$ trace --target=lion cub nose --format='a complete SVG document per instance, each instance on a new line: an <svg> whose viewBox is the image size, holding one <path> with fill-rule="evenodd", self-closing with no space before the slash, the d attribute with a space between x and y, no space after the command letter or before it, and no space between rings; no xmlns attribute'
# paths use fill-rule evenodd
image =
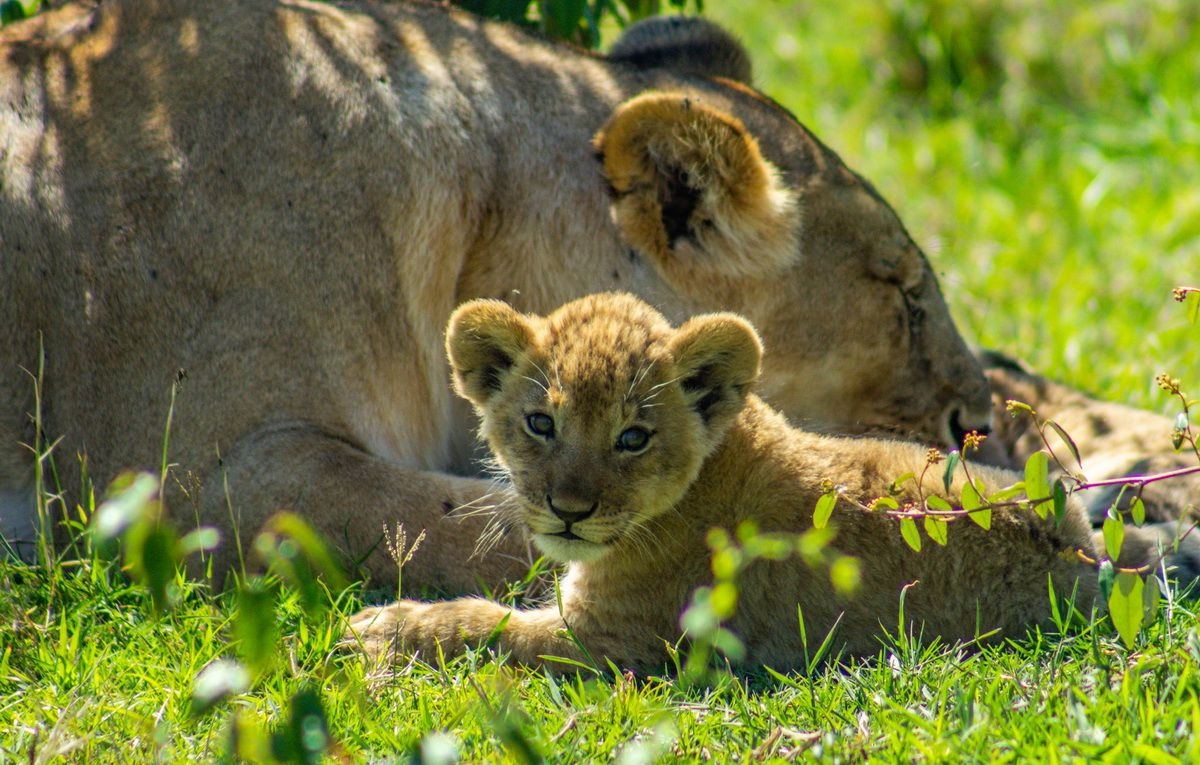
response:
<svg viewBox="0 0 1200 765"><path fill-rule="evenodd" d="M585 520L594 514L598 506L598 501L587 502L589 501L563 496L559 496L557 500L547 495L547 504L552 513L569 525Z"/></svg>

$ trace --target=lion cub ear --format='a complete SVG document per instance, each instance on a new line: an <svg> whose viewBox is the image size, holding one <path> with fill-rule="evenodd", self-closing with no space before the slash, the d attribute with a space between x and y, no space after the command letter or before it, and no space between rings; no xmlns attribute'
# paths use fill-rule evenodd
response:
<svg viewBox="0 0 1200 765"><path fill-rule="evenodd" d="M709 314L690 319L679 328L670 345L682 387L690 402L711 430L723 429L742 409L752 384L759 375L763 350L758 334L750 323L735 314Z"/></svg>
<svg viewBox="0 0 1200 765"><path fill-rule="evenodd" d="M483 406L502 386L505 377L533 342L534 333L526 318L505 302L497 300L475 300L463 304L453 313L449 321L446 336L446 350L452 369L454 385L457 392L477 406Z"/></svg>
<svg viewBox="0 0 1200 765"><path fill-rule="evenodd" d="M800 219L796 193L784 185L776 168L763 158L756 141L739 120L688 95L651 91L622 104L593 140L614 196L613 217L628 242L657 263L669 279L691 281L705 279L714 271L735 277L762 276L784 268L797 257Z"/></svg>

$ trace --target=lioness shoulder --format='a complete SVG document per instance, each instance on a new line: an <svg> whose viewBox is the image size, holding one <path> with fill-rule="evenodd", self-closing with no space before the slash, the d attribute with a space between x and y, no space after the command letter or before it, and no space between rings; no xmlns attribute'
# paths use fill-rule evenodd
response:
<svg viewBox="0 0 1200 765"><path fill-rule="evenodd" d="M926 471L926 449L900 442L820 436L795 428L749 390L758 376L763 349L753 326L732 313L697 316L674 328L653 308L627 294L603 294L571 302L546 317L521 314L500 301L471 302L454 313L446 337L457 391L471 401L480 416L482 434L517 494L510 521L526 528L541 551L570 565L561 589L561 607L514 611L480 599L425 604L406 601L358 614L351 626L370 652L456 652L500 629L500 646L521 662L540 664L540 656L583 656L561 633L566 625L592 657L644 670L665 664L664 647L681 640L680 616L695 588L711 583L707 535L712 527L732 530L750 521L762 532L801 535L813 528L813 510L829 481L840 483L843 498L830 520L836 532L827 554L857 559L862 581L853 593L833 588L827 575L799 558L754 564L741 575L738 608L730 626L746 643L748 663L794 668L815 645L805 645L796 622L797 606L804 615L810 641L834 632L834 646L850 654L873 654L883 631L900 627L954 642L1014 634L1047 620L1055 606L1046 589L1049 578L1057 598L1090 603L1095 587L1089 526L1078 505L1071 501L1061 522L1010 505L993 507L989 531L961 516L947 523L944 545L926 537L919 553L901 538L898 519L860 506L885 494L914 507L935 494L957 504L963 481L960 474L946 493L940 471ZM972 477L995 488L1016 482L1016 475L974 465ZM911 478L898 488L891 482L906 473Z"/></svg>

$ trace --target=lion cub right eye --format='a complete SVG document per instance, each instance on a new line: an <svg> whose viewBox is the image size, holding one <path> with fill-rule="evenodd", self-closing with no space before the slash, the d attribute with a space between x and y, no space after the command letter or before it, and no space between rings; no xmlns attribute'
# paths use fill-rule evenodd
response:
<svg viewBox="0 0 1200 765"><path fill-rule="evenodd" d="M533 413L528 415L525 420L527 428L531 434L545 438L551 438L554 434L554 419L545 413Z"/></svg>
<svg viewBox="0 0 1200 765"><path fill-rule="evenodd" d="M633 427L624 431L619 435L616 446L619 451L623 451L635 454L645 450L648 446L652 434L640 427Z"/></svg>

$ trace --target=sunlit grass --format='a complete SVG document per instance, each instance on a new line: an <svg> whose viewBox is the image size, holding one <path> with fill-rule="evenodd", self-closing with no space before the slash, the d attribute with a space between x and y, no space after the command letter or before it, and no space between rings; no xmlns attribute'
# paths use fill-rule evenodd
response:
<svg viewBox="0 0 1200 765"><path fill-rule="evenodd" d="M806 757L821 761L1084 762L1190 762L1200 760L1200 640L1195 603L1163 600L1157 621L1127 651L1106 624L989 647L976 653L890 641L877 658L803 675L719 679L711 688L686 689L673 680L579 676L555 679L470 656L442 668L418 663L379 671L337 646L345 619L361 602L353 592L316 619L290 594L278 605L278 649L249 689L202 715L190 713L194 679L213 659L239 655L233 641L234 598L186 583L174 610L156 618L148 594L103 562L87 555L74 567L0 565L0 762L216 760L231 750L231 721L272 732L283 726L294 694L315 687L334 738L333 755L349 761L422 752L430 763L449 752L469 761L749 761ZM1160 409L1170 402L1151 385L1154 374L1167 370L1200 391L1199 330L1170 298L1170 287L1200 282L1200 25L1192 3L1026 3L867 1L796 4L709 1L708 14L736 28L754 51L759 83L881 189L930 253L958 321L973 341L1022 355L1042 371L1114 399ZM979 46L984 7L994 7L992 48Z"/></svg>

